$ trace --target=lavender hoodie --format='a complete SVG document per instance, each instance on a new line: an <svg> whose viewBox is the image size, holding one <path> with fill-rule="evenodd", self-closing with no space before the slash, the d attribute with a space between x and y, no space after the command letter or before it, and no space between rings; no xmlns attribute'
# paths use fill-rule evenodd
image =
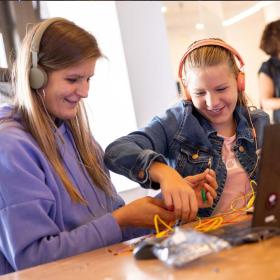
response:
<svg viewBox="0 0 280 280"><path fill-rule="evenodd" d="M66 124L61 124L56 134L60 133L63 138L64 144L57 136L57 142L65 168L70 178L81 194L88 202L86 206L73 202L67 192L61 181L31 135L22 128L20 118L16 117L13 121L0 124L0 275L10 272L71 256L148 233L146 229L128 229L122 231L110 212L124 205L124 202L114 189L114 197L109 197L99 188L94 185L80 161L78 153L75 147L71 133ZM8 106L1 106L0 111L0 119L11 112L12 108Z"/></svg>

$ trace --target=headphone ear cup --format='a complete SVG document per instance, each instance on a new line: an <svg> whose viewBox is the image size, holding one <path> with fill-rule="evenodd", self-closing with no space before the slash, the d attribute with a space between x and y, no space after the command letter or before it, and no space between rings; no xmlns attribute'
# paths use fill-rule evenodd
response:
<svg viewBox="0 0 280 280"><path fill-rule="evenodd" d="M187 100L191 101L191 97L189 92L186 86L185 85L183 86L184 90L183 97L184 95L185 100Z"/></svg>
<svg viewBox="0 0 280 280"><path fill-rule="evenodd" d="M47 74L42 68L38 67L32 67L30 70L29 77L30 87L33 89L39 89L43 87L47 84Z"/></svg>
<svg viewBox="0 0 280 280"><path fill-rule="evenodd" d="M237 83L238 91L243 93L245 90L245 73L241 71L238 74L237 79Z"/></svg>
<svg viewBox="0 0 280 280"><path fill-rule="evenodd" d="M186 100L191 100L191 97L187 88L186 83L182 80L184 79L181 79L181 83L183 90L183 98Z"/></svg>

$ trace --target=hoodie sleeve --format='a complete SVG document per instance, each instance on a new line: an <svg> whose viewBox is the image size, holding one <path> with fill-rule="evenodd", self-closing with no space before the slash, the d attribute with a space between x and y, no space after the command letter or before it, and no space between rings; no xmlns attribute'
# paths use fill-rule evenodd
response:
<svg viewBox="0 0 280 280"><path fill-rule="evenodd" d="M26 134L15 130L8 134L0 130L0 244L0 250L13 269L18 270L67 257L75 255L101 247L122 241L122 231L110 212L98 217L80 221L80 225L71 227L71 222L68 221L68 228L65 227L65 218L61 209L61 199L65 198L60 194L61 190L56 181L48 182L46 176L46 171L49 167L49 173L53 172L37 146ZM79 211L83 212L86 207L81 205L74 205Z"/></svg>

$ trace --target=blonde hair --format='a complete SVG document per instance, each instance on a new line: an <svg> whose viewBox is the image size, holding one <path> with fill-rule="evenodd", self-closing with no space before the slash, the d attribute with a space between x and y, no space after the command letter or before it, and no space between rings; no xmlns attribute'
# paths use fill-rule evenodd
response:
<svg viewBox="0 0 280 280"><path fill-rule="evenodd" d="M237 79L240 69L239 69L233 54L227 49L223 47L214 45L206 45L197 48L190 52L186 58L184 66L185 68L185 76L187 77L187 73L188 69L197 68L201 68L209 66L214 66L223 63L227 63L230 69ZM245 96L244 92L238 92L238 103L246 106L248 101L246 96ZM188 47L190 48L193 44L197 43L197 41ZM219 39L214 40L219 40L223 43L223 40Z"/></svg>
<svg viewBox="0 0 280 280"><path fill-rule="evenodd" d="M38 23L25 37L13 69L12 80L15 96L15 111L21 115L25 128L34 138L59 177L73 201L85 204L86 202L68 176L62 162L60 153L59 153L54 132L54 126L46 110L41 96L35 91L30 88L29 75L31 64L31 58L30 49L33 37L39 25ZM40 43L39 59L38 64L48 73L68 67L89 59L99 59L102 55L95 38L89 33L68 20L60 20L51 24L44 33ZM91 134L86 111L83 102L80 100L76 117L66 122L73 136L74 141L79 154L79 159L86 169L90 177L95 184L109 195L112 195L112 186L109 176L104 170L103 160L100 147L94 142Z"/></svg>

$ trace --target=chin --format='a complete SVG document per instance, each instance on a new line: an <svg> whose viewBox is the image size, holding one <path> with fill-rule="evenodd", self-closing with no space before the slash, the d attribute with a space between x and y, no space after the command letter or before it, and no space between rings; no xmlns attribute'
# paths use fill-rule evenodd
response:
<svg viewBox="0 0 280 280"><path fill-rule="evenodd" d="M76 116L76 114L74 115L65 116L63 119L66 120L71 120L75 118Z"/></svg>
<svg viewBox="0 0 280 280"><path fill-rule="evenodd" d="M77 114L76 113L74 114L66 114L58 116L57 117L62 120L66 121L67 120L71 120L75 118Z"/></svg>
<svg viewBox="0 0 280 280"><path fill-rule="evenodd" d="M76 110L72 110L66 113L66 111L63 117L64 120L71 120L75 118L77 114L77 110L75 109Z"/></svg>

